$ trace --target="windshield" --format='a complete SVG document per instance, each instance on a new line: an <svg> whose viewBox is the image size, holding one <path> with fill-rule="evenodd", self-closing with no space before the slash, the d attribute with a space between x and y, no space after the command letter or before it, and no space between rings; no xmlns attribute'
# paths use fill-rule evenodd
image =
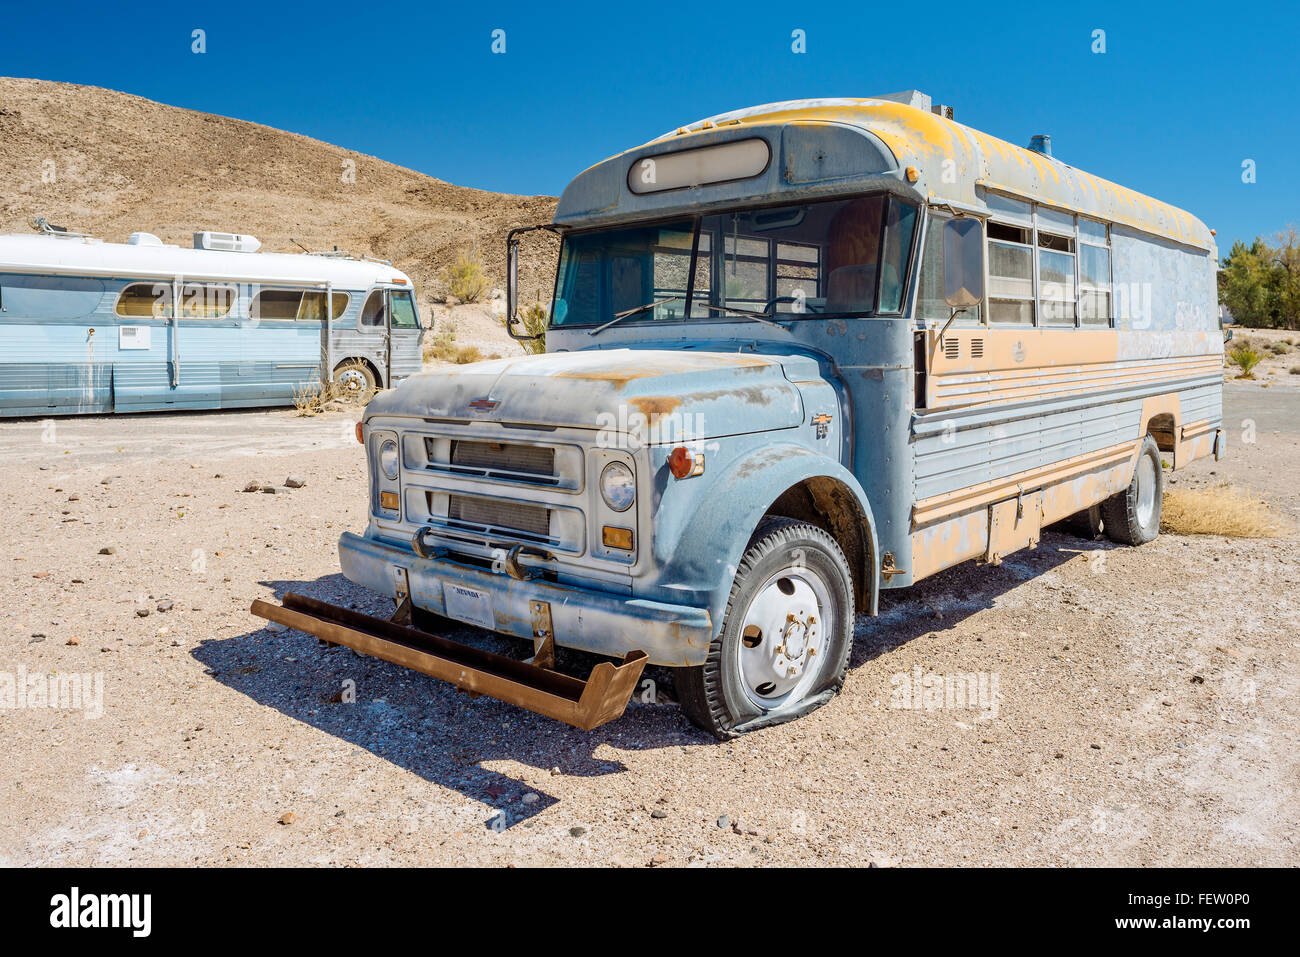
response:
<svg viewBox="0 0 1300 957"><path fill-rule="evenodd" d="M916 220L916 207L891 197L876 195L851 199L732 211L665 223L579 233L564 238L551 324L558 326L599 326L626 312L626 323L732 319L736 310L787 319L826 316L897 314L900 310Z"/></svg>

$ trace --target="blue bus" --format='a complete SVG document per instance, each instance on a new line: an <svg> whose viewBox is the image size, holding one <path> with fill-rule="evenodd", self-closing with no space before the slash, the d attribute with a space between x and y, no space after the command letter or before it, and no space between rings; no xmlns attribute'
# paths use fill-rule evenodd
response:
<svg viewBox="0 0 1300 957"><path fill-rule="evenodd" d="M38 234L0 236L0 417L291 405L295 392L316 383L335 382L347 394L367 394L421 371L421 322L410 277L385 262L355 258L344 253L262 254L254 237L228 233L196 232L192 249L166 244L148 233L133 233L127 243L110 243L38 222Z"/></svg>

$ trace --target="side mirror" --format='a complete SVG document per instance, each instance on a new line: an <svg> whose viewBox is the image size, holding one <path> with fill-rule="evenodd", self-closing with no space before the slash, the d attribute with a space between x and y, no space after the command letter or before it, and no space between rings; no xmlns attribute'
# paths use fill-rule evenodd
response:
<svg viewBox="0 0 1300 957"><path fill-rule="evenodd" d="M945 302L954 309L965 309L979 304L984 298L983 238L981 223L973 217L958 217L947 221L944 226L944 272Z"/></svg>
<svg viewBox="0 0 1300 957"><path fill-rule="evenodd" d="M537 230L560 231L552 224L543 224L534 226L522 227L511 230L507 238L507 277L505 326L508 334L513 338L520 341L536 341L540 336L519 334L514 330L518 320L516 312L518 299L517 295L519 248L519 235Z"/></svg>

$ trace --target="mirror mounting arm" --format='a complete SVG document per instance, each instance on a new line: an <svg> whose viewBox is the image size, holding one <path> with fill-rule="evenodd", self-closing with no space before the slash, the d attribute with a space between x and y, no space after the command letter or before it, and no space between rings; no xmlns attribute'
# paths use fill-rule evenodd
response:
<svg viewBox="0 0 1300 957"><path fill-rule="evenodd" d="M543 223L529 226L518 227L510 231L507 237L507 303L505 327L508 334L517 341L534 341L541 337L536 335L521 335L514 330L518 321L517 306L518 254L519 237L525 233L541 230L546 230L561 236L564 228L554 223Z"/></svg>

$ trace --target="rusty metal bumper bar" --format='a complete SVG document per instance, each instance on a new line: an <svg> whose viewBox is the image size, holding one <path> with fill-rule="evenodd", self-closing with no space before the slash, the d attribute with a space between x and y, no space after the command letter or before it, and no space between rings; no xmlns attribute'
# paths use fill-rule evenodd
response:
<svg viewBox="0 0 1300 957"><path fill-rule="evenodd" d="M475 648L384 619L362 614L289 592L280 605L258 599L251 606L252 614L314 635L328 643L340 645L447 681L466 691L489 696L589 731L622 715L647 661L644 651L629 651L620 665L601 661L585 681L539 666Z"/></svg>

